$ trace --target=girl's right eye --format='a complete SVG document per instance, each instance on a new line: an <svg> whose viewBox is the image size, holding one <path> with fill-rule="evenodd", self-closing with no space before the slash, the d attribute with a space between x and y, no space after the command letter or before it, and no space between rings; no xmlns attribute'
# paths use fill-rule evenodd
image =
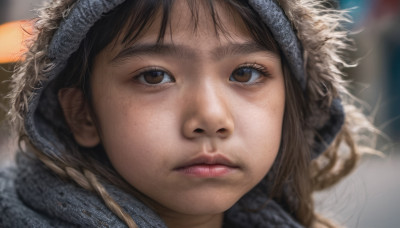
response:
<svg viewBox="0 0 400 228"><path fill-rule="evenodd" d="M167 83L175 82L175 79L166 72L162 70L154 69L156 70L149 70L142 72L138 75L134 77L135 79L136 80L143 84L148 85L159 85Z"/></svg>

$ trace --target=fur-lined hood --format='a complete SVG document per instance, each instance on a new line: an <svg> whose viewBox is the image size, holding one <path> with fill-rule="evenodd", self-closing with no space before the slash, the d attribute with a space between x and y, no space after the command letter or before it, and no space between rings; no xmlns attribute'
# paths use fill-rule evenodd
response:
<svg viewBox="0 0 400 228"><path fill-rule="evenodd" d="M311 154L313 158L320 157L313 161L311 173L314 183L313 189L322 189L330 186L336 182L354 167L357 155L356 144L360 142L366 142L358 135L370 126L365 118L353 104L353 99L346 90L342 72L342 68L351 66L344 58L344 54L352 48L352 43L343 27L343 23L350 21L342 11L326 8L326 1L320 0L250 0L251 6L260 14L268 14L268 7L278 7L289 27L293 37L288 33L272 33L276 39L280 36L285 40L293 45L293 50L286 48L280 47L287 58L293 55L300 55L294 58L300 62L289 61L291 73L295 76L303 90L307 113L304 117L305 121L303 125L308 145L312 150ZM61 29L67 31L76 29L64 22L73 16L74 10L81 2L89 2L94 5L102 3L103 12L94 12L97 8L93 8L93 14L100 14L109 11L125 0L105 1L85 0L55 0L50 2L40 11L40 15L35 21L35 30L29 50L25 56L25 60L18 65L12 79L12 91L9 96L11 103L9 115L20 136L27 136L29 142L49 156L48 160L64 162L63 157L64 145L56 142L71 142L72 138L60 140L55 132L61 130L68 131L68 127L62 117L61 107L58 103L56 88L52 84L53 80L60 75L68 59L74 50L67 50L70 46L78 48L86 33L84 32L66 41L61 39L57 41ZM337 149L342 145L347 145L351 155L342 159L338 157ZM54 42L63 47L62 51L54 52ZM332 171L337 163L341 163L339 170ZM96 22L88 17L89 24ZM68 171L60 170L59 175ZM329 160L318 163L322 159ZM269 19L263 17L265 22ZM59 169L55 166L53 171ZM332 153L331 147L335 148ZM46 163L46 159L41 160Z"/></svg>
<svg viewBox="0 0 400 228"><path fill-rule="evenodd" d="M332 111L336 112L335 121L343 122L340 101L336 102L338 107L330 110L332 102L340 96L347 96L347 92L343 85L341 69L349 65L343 59L343 55L349 48L352 42L347 37L347 32L343 31L342 24L349 21L342 12L325 8L323 1L299 0L292 1L278 0L277 4L283 9L293 28L301 44L306 77L305 92L311 115L307 116L308 136L310 146L315 148L317 155L321 153L332 141L335 135L340 129L341 124L333 124L336 129L329 131L326 135L318 136L322 128L329 130L330 126L324 126L332 115ZM36 110L32 110L33 106L29 107L31 102L43 102L32 98L40 94L49 83L49 75L58 75L61 68L57 65L66 63L55 62L48 49L55 33L64 19L68 17L70 11L77 1L69 0L67 1L51 1L40 12L39 18L35 20L35 28L32 43L27 42L31 49L25 55L25 61L18 66L12 80L12 91L9 95L11 102L11 108L9 114L12 122L17 128L20 135L25 135L28 125L26 121L29 116L34 114ZM49 112L49 106L59 106L55 104L46 104L44 112ZM315 141L318 137L323 141L316 146ZM118 5L120 1L114 1L112 5ZM55 94L45 93L51 97Z"/></svg>

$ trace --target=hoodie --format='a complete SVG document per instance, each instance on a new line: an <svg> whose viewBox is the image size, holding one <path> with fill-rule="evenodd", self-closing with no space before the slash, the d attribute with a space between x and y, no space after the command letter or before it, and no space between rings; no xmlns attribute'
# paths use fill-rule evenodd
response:
<svg viewBox="0 0 400 228"><path fill-rule="evenodd" d="M330 144L334 143L345 121L345 108L352 105L346 100L342 99L347 93L342 84L341 67L347 66L346 62L340 57L349 44L346 33L340 30L340 21L347 21L340 12L324 10L320 2L309 0L249 0L250 4L268 26L288 62L292 75L296 78L307 98L307 108L312 111L306 120L308 143L312 149L312 158L318 158ZM13 76L13 90L10 95L12 105L10 113L11 119L20 135L26 135L35 147L53 159L62 159L65 151L62 141L57 135L55 129L66 129L66 124L60 119L60 107L57 100L57 92L52 84L65 67L69 58L78 48L85 35L102 14L109 12L125 0L110 1L102 0L70 0L68 1L52 1L41 11L35 25L37 32L29 52ZM124 223L106 207L102 199L92 192L78 186L69 180L54 173L34 156L29 156L24 153L18 153L16 164L10 167L2 167L0 173L0 227L72 227L76 226L95 227L126 227ZM269 183L265 179L247 194L229 210L225 214L224 227L302 227L283 206L257 193L263 189L268 188ZM139 227L166 227L157 214L133 196L105 182L104 186L114 200L132 217ZM259 208L259 205L265 205L256 213L249 212L248 208ZM353 114L347 113L346 120L351 119Z"/></svg>

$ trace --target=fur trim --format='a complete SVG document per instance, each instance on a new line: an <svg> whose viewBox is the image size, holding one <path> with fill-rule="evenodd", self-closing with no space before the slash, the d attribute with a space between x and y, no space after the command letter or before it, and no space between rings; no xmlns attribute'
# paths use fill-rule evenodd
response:
<svg viewBox="0 0 400 228"><path fill-rule="evenodd" d="M27 41L26 44L29 48L29 51L25 55L25 61L16 66L16 70L12 77L11 84L12 89L8 97L10 100L11 106L8 114L11 122L21 136L25 134L24 123L24 119L28 111L28 106L34 92L41 87L41 84L45 77L46 72L50 71L54 67L52 62L47 56L47 52L49 44L62 19L66 17L75 4L75 0L57 0L48 2L40 11L39 18L34 20L34 27L32 39Z"/></svg>
<svg viewBox="0 0 400 228"><path fill-rule="evenodd" d="M343 100L347 116L345 127L351 130L355 138L363 131L369 131L371 127L366 119L353 105L354 101L345 88L345 82L342 78L342 68L351 66L344 58L344 53L352 47L352 40L348 38L348 33L342 29L342 22L350 22L344 11L328 9L323 6L324 0L276 0L285 12L292 24L303 47L306 72L307 73L306 98L311 113L306 120L306 131L310 147L318 135L318 131L329 117L329 108L333 100L340 96ZM10 119L21 136L26 134L23 122L28 112L28 105L34 93L43 85L45 74L54 68L52 61L47 55L49 44L62 19L68 16L71 9L75 5L76 0L55 0L48 3L40 12L39 18L35 20L35 33L32 40L26 44L31 47L25 56L25 61L18 65L12 79L12 91L8 96L11 102L11 106L9 114ZM362 128L354 128L349 120L357 119Z"/></svg>

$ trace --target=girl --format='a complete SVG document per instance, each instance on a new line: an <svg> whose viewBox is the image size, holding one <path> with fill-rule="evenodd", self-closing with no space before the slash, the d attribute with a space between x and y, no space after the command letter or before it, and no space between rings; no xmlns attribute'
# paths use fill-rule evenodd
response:
<svg viewBox="0 0 400 228"><path fill-rule="evenodd" d="M0 201L1 215L0 224L5 227L68 227L72 226L101 227L300 227L334 226L315 214L311 193L333 185L353 168L358 156L355 144L358 139L354 129L361 129L367 122L354 108L340 78L340 68L347 65L340 56L350 42L340 30L341 13L323 8L323 2L304 0L232 0L210 1L191 0L137 1L70 0L49 2L35 22L36 30L30 50L14 75L10 115L27 147L17 154L16 168L3 169ZM339 153L339 147L346 149L348 153Z"/></svg>

